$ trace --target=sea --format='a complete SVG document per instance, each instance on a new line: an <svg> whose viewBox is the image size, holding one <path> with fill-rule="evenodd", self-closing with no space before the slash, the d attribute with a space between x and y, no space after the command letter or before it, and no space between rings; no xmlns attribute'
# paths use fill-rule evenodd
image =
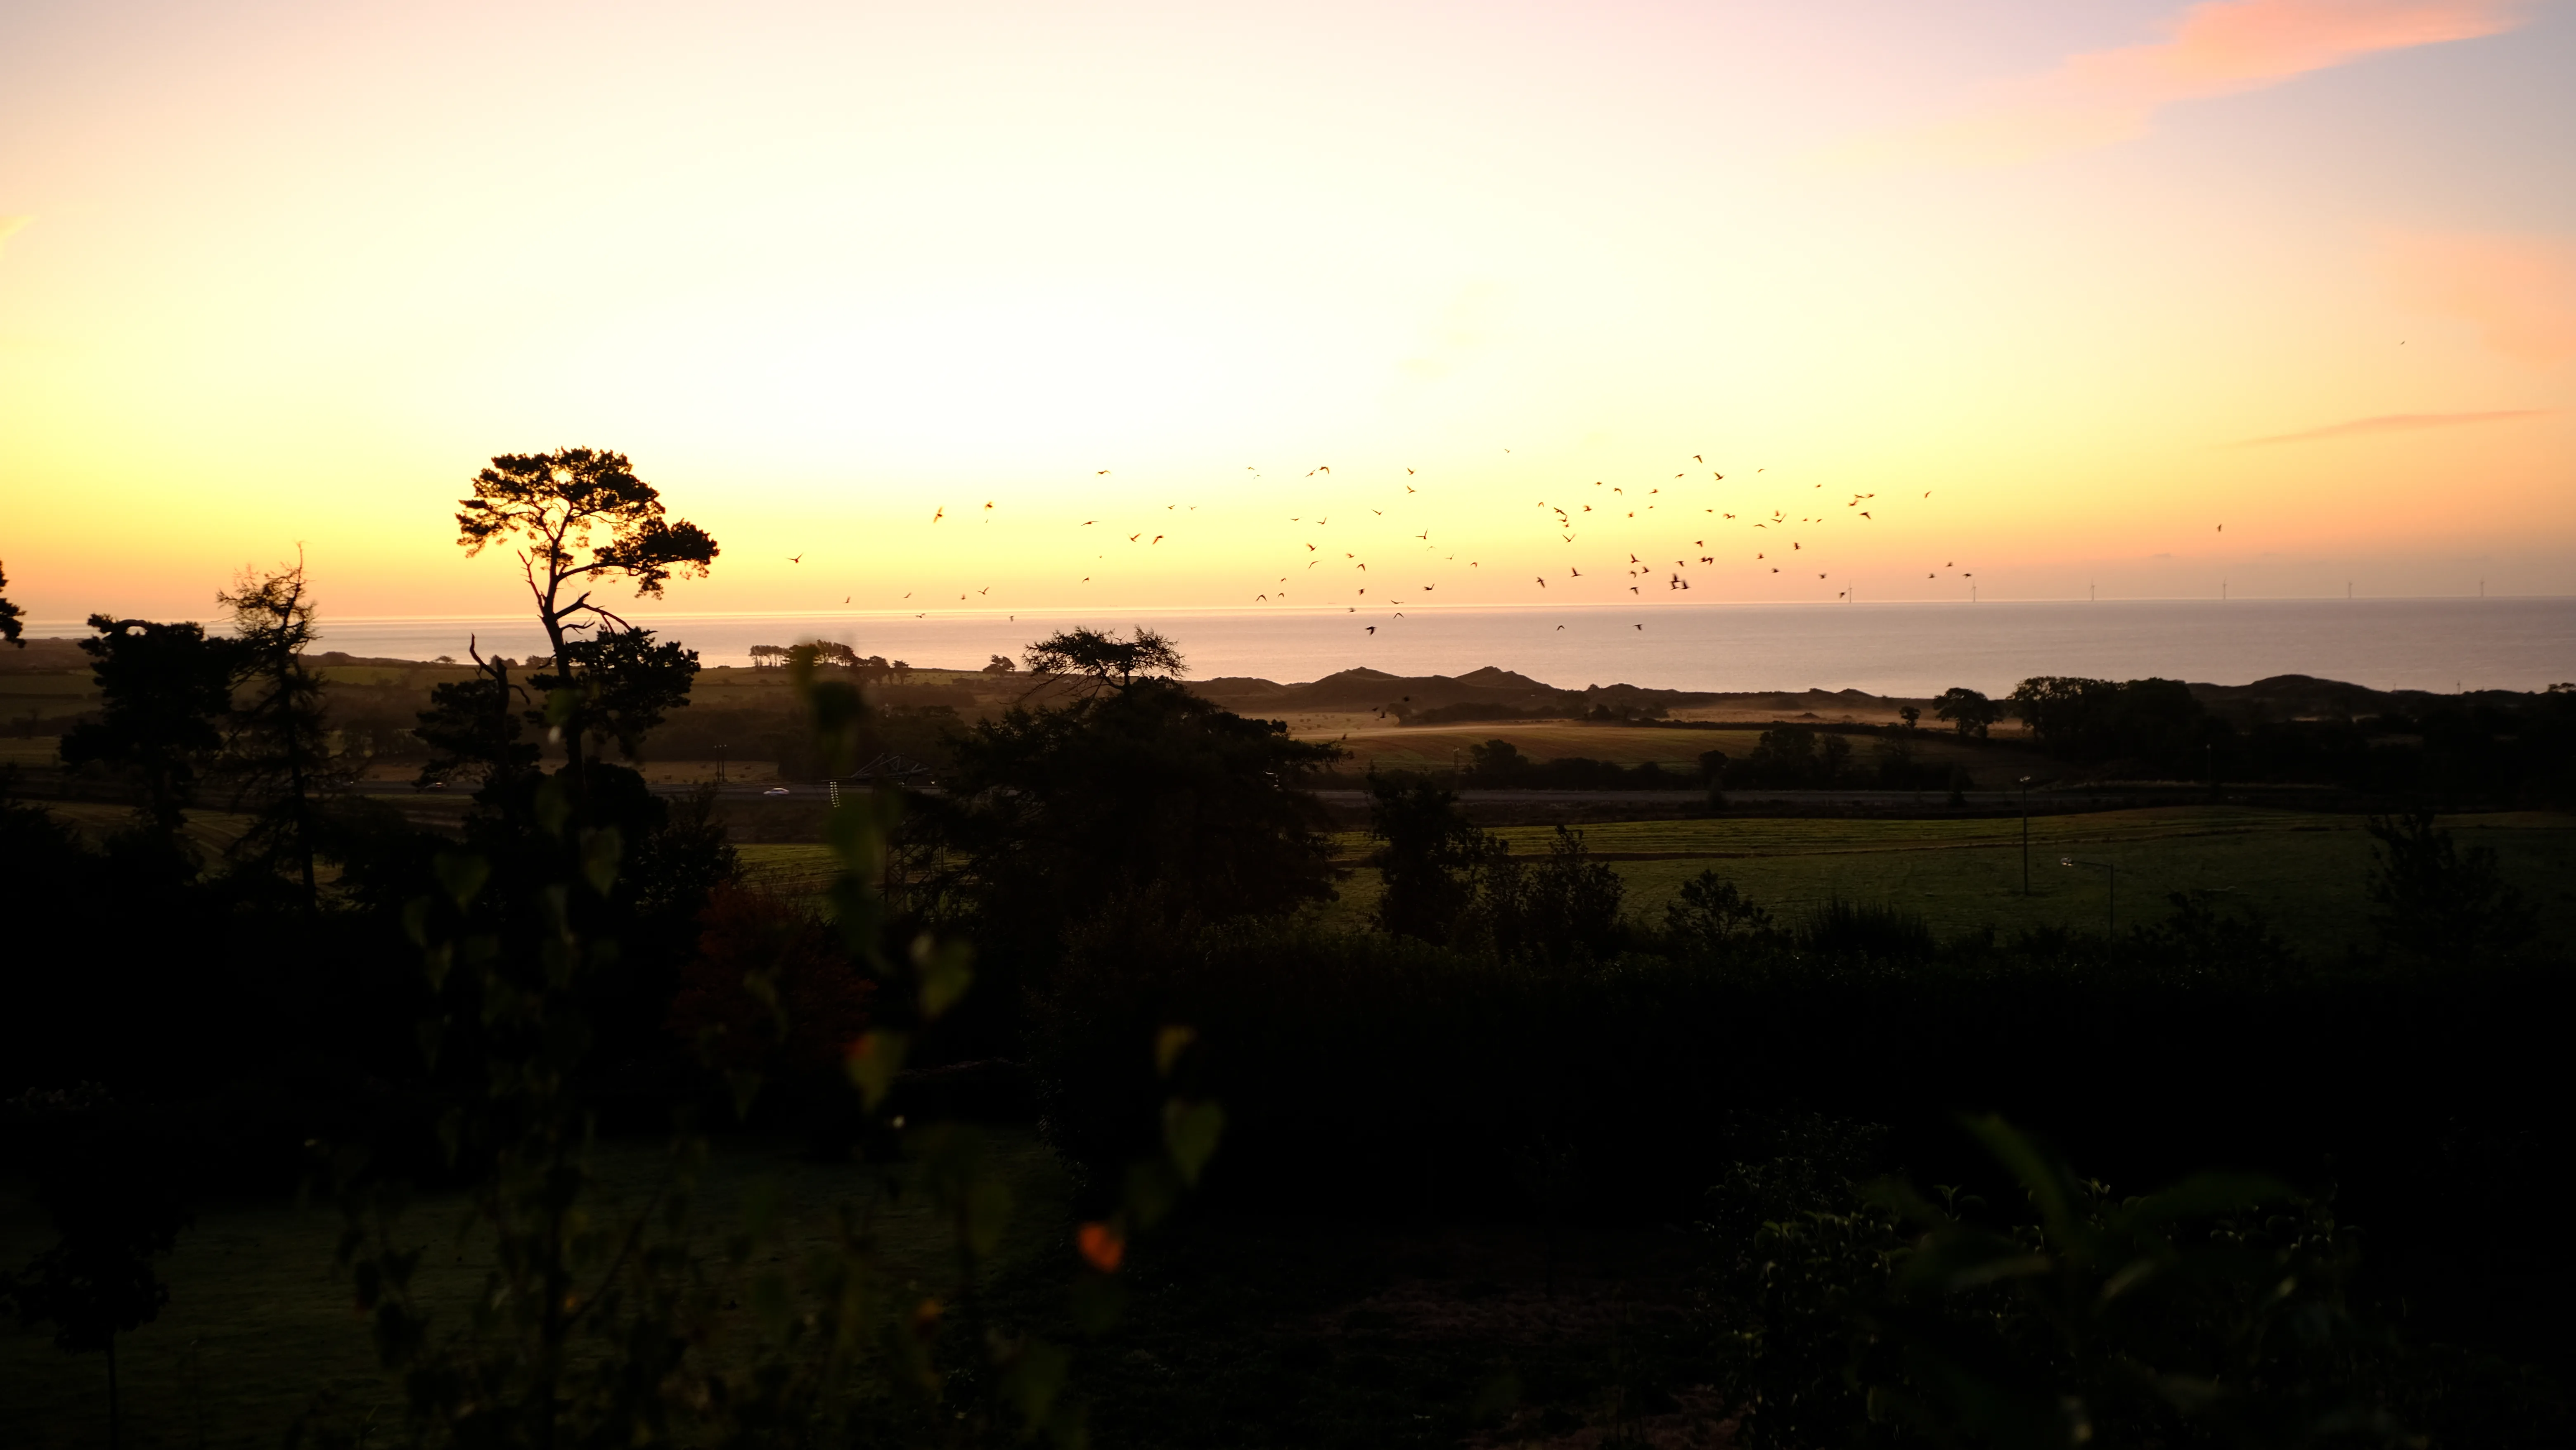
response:
<svg viewBox="0 0 2576 1450"><path fill-rule="evenodd" d="M923 668L975 668L1064 627L1154 628L1176 641L1193 677L1250 676L1291 684L1362 666L1400 675L1460 674L1491 665L1559 687L1617 684L1709 691L1847 690L1920 697L1957 685L1999 694L2028 676L2051 674L2124 679L2157 676L2224 685L2295 673L2390 690L2535 689L2576 678L2576 598L1753 604L1642 609L1479 607L1408 609L1401 618L1309 611L1157 611L911 615L669 614L638 621L697 649L706 664L747 664L751 646L826 639ZM366 657L464 658L468 644L519 658L546 648L532 622L505 618L323 618L324 648Z"/></svg>

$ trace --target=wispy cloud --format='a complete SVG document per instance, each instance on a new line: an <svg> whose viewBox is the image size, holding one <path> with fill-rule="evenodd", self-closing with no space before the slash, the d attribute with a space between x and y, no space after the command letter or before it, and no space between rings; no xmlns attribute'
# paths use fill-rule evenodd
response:
<svg viewBox="0 0 2576 1450"><path fill-rule="evenodd" d="M2381 269L2401 303L2465 318L2479 325L2488 346L2505 355L2543 366L2576 357L2576 242L2555 238L2505 234L2400 235L2383 244Z"/></svg>
<svg viewBox="0 0 2576 1450"><path fill-rule="evenodd" d="M19 214L21 215L0 215L0 255L5 255L8 239L34 221L33 215Z"/></svg>
<svg viewBox="0 0 2576 1450"><path fill-rule="evenodd" d="M2318 428L2244 440L2233 446L2248 447L2279 445L2367 435L2415 431L2538 418L2555 413L2553 408L2471 412L2383 415L2347 421Z"/></svg>
<svg viewBox="0 0 2576 1450"><path fill-rule="evenodd" d="M2520 0L2204 0L2181 13L2164 41L2074 55L2049 72L2002 83L1968 110L1942 121L1865 140L1845 149L1841 159L1858 164L2005 165L2126 140L2146 132L2158 110L2180 102L2256 90L2377 53L2492 35L2518 26L2525 6Z"/></svg>

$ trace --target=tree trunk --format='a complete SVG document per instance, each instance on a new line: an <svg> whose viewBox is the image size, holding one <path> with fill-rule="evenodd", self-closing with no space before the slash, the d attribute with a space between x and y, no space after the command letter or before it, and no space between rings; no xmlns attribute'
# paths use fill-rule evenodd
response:
<svg viewBox="0 0 2576 1450"><path fill-rule="evenodd" d="M567 762L567 773L572 781L576 819L587 825L589 818L589 803L582 733L582 712L577 708L561 727ZM565 640L560 616L549 610L543 619L553 652L551 668L561 684L559 688L576 689L580 687L565 652Z"/></svg>
<svg viewBox="0 0 2576 1450"><path fill-rule="evenodd" d="M290 714L287 734L288 748L289 786L292 795L298 854L307 915L318 913L318 890L315 867L312 814L307 783L304 755L304 742L298 729L301 720ZM300 663L289 661L294 675L300 682L302 674ZM289 704L294 704L294 697L289 695Z"/></svg>

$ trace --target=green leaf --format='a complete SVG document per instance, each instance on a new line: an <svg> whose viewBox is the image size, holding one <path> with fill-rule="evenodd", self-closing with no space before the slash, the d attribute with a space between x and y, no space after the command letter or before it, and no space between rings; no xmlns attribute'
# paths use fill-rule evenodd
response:
<svg viewBox="0 0 2576 1450"><path fill-rule="evenodd" d="M549 777L539 783L533 802L533 814L538 825L549 836L558 837L573 813L568 790L559 778Z"/></svg>
<svg viewBox="0 0 2576 1450"><path fill-rule="evenodd" d="M1002 1388L1020 1414L1024 1425L1023 1438L1033 1438L1045 1425L1069 1374L1071 1356L1065 1349L1043 1341L1031 1340L1020 1345L1002 1379Z"/></svg>
<svg viewBox="0 0 2576 1450"><path fill-rule="evenodd" d="M903 1034L879 1030L866 1033L850 1046L845 1059L845 1068L851 1082L861 1092L865 1108L873 1113L883 1101L901 1067L908 1043Z"/></svg>
<svg viewBox="0 0 2576 1450"><path fill-rule="evenodd" d="M1199 1038L1195 1029L1184 1025L1167 1025L1158 1032L1155 1047L1155 1057L1158 1075L1169 1078L1181 1054Z"/></svg>
<svg viewBox="0 0 2576 1450"><path fill-rule="evenodd" d="M1221 1106L1214 1102L1189 1102L1176 1098L1167 1102L1164 1115L1164 1138L1166 1150L1175 1169L1184 1183L1195 1186L1205 1165L1215 1151L1223 1131L1224 1115Z"/></svg>
<svg viewBox="0 0 2576 1450"><path fill-rule="evenodd" d="M616 881L622 849L622 839L616 828L610 825L589 833L583 843L582 866L584 874L596 893L605 896Z"/></svg>
<svg viewBox="0 0 2576 1450"><path fill-rule="evenodd" d="M548 692L544 710L544 721L548 726L559 730L573 720L580 707L580 691L570 687L561 687Z"/></svg>
<svg viewBox="0 0 2576 1450"><path fill-rule="evenodd" d="M756 1070L735 1070L727 1073L726 1078L737 1121L745 1120L764 1083L764 1076Z"/></svg>
<svg viewBox="0 0 2576 1450"><path fill-rule="evenodd" d="M1963 1125L2018 1179L2029 1193L2050 1241L2062 1248L2075 1247L2081 1235L2075 1217L2067 1176L2061 1166L2053 1161L2028 1138L1995 1114L1983 1117L1963 1119Z"/></svg>
<svg viewBox="0 0 2576 1450"><path fill-rule="evenodd" d="M465 910L490 878L490 862L477 853L441 851L432 860L433 873L459 910Z"/></svg>
<svg viewBox="0 0 2576 1450"><path fill-rule="evenodd" d="M916 938L911 952L919 983L919 1003L924 1020L935 1021L965 995L973 980L970 949L962 943L936 944L928 933Z"/></svg>

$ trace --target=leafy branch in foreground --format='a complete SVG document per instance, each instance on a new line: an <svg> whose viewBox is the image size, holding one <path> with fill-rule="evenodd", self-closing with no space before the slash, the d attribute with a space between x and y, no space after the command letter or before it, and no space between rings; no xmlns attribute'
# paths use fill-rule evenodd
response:
<svg viewBox="0 0 2576 1450"><path fill-rule="evenodd" d="M909 1123L894 1110L895 1084L920 1034L957 1006L974 982L966 951L925 937L888 952L881 886L887 832L899 806L892 794L845 795L825 829L838 868L826 898L842 948L874 978L866 1029L845 1046L845 1076L880 1133L898 1138L951 1237L953 1273L944 1292L927 1292L896 1270L879 1219L907 1175L880 1174L876 1191L836 1206L814 1249L792 1257L775 1185L748 1194L740 1222L722 1233L699 1223L692 1202L709 1144L684 1124L669 1141L660 1181L641 1203L619 1203L596 1171L596 1126L581 1090L593 1033L583 1003L620 969L619 944L596 928L625 856L617 830L585 824L572 786L561 775L539 781L508 859L460 849L436 857L435 884L402 911L435 1011L419 1024L420 1045L454 1090L440 1133L451 1167L472 1171L452 1243L485 1264L479 1285L442 1297L425 1271L429 1243L404 1224L405 1190L397 1174L355 1175L345 1187L342 1256L399 1399L354 1427L338 1405L317 1405L297 1437L342 1446L380 1434L415 1446L625 1446L676 1441L771 1446L844 1440L863 1426L912 1443L958 1445L1044 1436L1066 1447L1085 1442L1084 1413L1068 1390L1071 1351L985 1322L976 1289L1001 1246L1013 1205L985 1134L965 1122ZM1076 1322L1097 1329L1115 1315L1128 1238L1156 1221L1199 1175L1223 1127L1216 1105L1175 1096L1165 1110L1164 1153L1136 1167L1119 1210L1077 1231ZM827 759L846 774L865 707L854 684L819 677L809 650L790 660ZM776 1041L790 1037L778 961L753 957L741 986L773 1014ZM709 1040L708 1065L724 1067L737 1112L747 1112L764 1085L758 1070ZM1191 1034L1174 1027L1156 1045L1166 1077L1177 1071Z"/></svg>
<svg viewBox="0 0 2576 1450"><path fill-rule="evenodd" d="M1942 1188L1935 1203L1901 1182L1882 1183L1838 1204L1814 1194L1749 1232L1717 1297L1750 1444L1812 1444L1859 1434L1872 1444L1919 1438L1943 1445L2018 1447L2155 1444L2409 1444L2389 1412L2386 1346L2351 1315L2343 1297L2358 1253L2353 1234L2322 1204L2257 1175L2201 1174L2147 1197L2116 1198L2104 1184L2081 1178L2001 1119L1983 1117L1965 1126L2028 1197L2028 1218L1999 1218L1976 1196Z"/></svg>

